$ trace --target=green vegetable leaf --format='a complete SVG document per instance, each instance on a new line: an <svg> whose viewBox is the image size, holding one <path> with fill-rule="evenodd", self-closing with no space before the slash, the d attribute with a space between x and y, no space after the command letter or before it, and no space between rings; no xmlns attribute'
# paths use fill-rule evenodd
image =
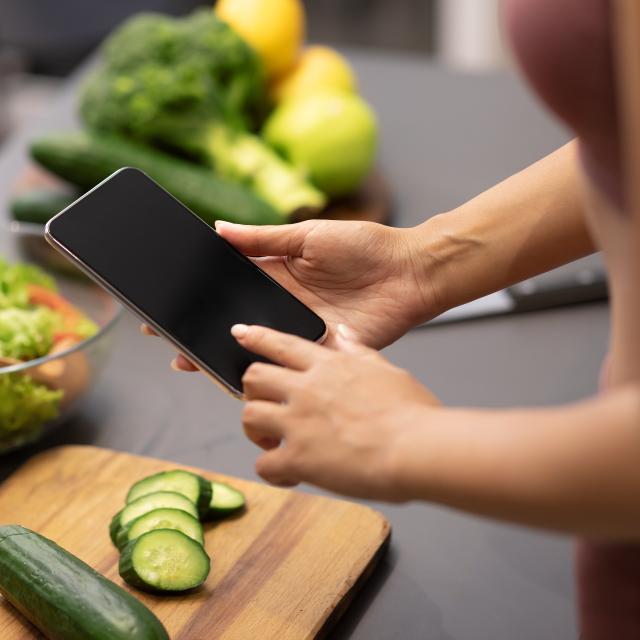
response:
<svg viewBox="0 0 640 640"><path fill-rule="evenodd" d="M263 119L266 101L264 75L258 56L236 32L209 9L202 9L180 19L147 12L131 17L104 42L102 63L89 77L80 99L80 115L89 128L103 132L114 133L166 149L211 167L220 175L250 188L285 219L292 212L301 209L321 209L326 203L325 195L308 182L305 177L254 134Z"/></svg>
<svg viewBox="0 0 640 640"><path fill-rule="evenodd" d="M31 309L10 308L0 309L0 356L9 357L24 360L28 360L44 356L50 351L53 345L53 333L62 323L61 315L45 307L38 307Z"/></svg>
<svg viewBox="0 0 640 640"><path fill-rule="evenodd" d="M36 438L43 424L57 417L59 412L59 405L63 395L63 390L52 390L41 384L36 383L26 375L17 373L0 375L0 449L24 443Z"/></svg>
<svg viewBox="0 0 640 640"><path fill-rule="evenodd" d="M96 334L100 330L97 324L87 317L83 315L78 321L74 327L73 332L82 339L86 339Z"/></svg>
<svg viewBox="0 0 640 640"><path fill-rule="evenodd" d="M24 308L28 308L28 284L36 284L51 290L56 291L55 281L43 271L34 265L20 263L16 264L10 264L2 258L0 258L0 309L4 309L13 307Z"/></svg>

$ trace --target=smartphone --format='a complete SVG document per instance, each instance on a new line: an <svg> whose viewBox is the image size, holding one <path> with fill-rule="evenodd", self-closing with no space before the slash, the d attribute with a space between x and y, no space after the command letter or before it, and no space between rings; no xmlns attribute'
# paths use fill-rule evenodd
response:
<svg viewBox="0 0 640 640"><path fill-rule="evenodd" d="M46 226L45 235L48 242L175 346L233 396L242 397L242 375L251 363L263 359L243 349L230 334L230 327L237 323L261 325L318 342L326 336L326 326L321 318L225 240L212 228L140 170L123 167L51 219Z"/></svg>

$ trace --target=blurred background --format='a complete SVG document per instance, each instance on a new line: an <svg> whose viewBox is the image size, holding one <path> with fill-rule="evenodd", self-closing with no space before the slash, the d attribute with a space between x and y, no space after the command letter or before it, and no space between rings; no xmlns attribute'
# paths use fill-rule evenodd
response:
<svg viewBox="0 0 640 640"><path fill-rule="evenodd" d="M153 10L181 14L203 3L196 0L112 0L105 2L85 0L0 0L0 142L10 131L42 110L61 82L96 46L113 27L131 14L141 10ZM411 52L438 58L445 64L473 71L480 71L505 65L508 60L500 34L497 0L306 0L310 42L319 41L338 46L354 46Z"/></svg>

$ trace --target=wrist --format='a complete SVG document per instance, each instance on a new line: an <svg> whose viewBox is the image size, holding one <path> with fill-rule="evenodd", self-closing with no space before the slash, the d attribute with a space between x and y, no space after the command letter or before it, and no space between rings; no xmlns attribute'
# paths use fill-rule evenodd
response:
<svg viewBox="0 0 640 640"><path fill-rule="evenodd" d="M470 249L469 243L458 237L456 227L456 211L435 215L416 227L400 230L404 234L408 258L408 270L418 292L419 307L416 311L420 323L430 320L458 304L455 288L458 280L453 273L460 261Z"/></svg>
<svg viewBox="0 0 640 640"><path fill-rule="evenodd" d="M443 444L442 438L438 435L441 430L440 424L442 415L446 408L425 404L418 404L404 407L398 424L388 444L385 473L385 482L393 501L402 502L417 500L434 500L435 476L437 472L437 461L440 456L438 452Z"/></svg>

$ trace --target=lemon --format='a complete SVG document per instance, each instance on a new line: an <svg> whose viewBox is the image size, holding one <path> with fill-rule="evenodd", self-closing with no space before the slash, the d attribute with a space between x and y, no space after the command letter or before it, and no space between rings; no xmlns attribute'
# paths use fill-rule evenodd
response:
<svg viewBox="0 0 640 640"><path fill-rule="evenodd" d="M305 31L305 19L304 10L301 0L218 0L215 9L217 15L226 22L256 51L261 59L268 78L275 78L284 74L293 67L300 53Z"/></svg>
<svg viewBox="0 0 640 640"><path fill-rule="evenodd" d="M356 80L354 72L344 56L328 46L316 45L307 47L303 52L295 65L287 74L276 81L271 88L272 99L277 102L297 96L303 95L319 89L333 89L347 91L356 91Z"/></svg>

